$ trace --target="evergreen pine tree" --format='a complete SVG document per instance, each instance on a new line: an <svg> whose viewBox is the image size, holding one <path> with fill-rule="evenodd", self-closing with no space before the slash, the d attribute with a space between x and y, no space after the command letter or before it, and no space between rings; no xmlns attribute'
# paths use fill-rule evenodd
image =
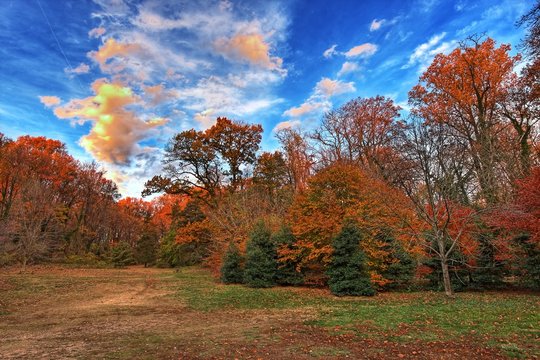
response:
<svg viewBox="0 0 540 360"><path fill-rule="evenodd" d="M301 273L296 270L296 263L291 260L286 260L288 261L278 263L278 267L276 275L276 282L281 285L299 285L303 283L303 278ZM295 238L290 228L286 226L282 226L280 230L272 235L271 240L276 246L277 248L282 247L291 248L295 242Z"/></svg>
<svg viewBox="0 0 540 360"><path fill-rule="evenodd" d="M525 256L519 269L522 283L527 287L536 290L540 290L540 251L537 245L531 242L529 234L522 234L516 238L516 242L522 247Z"/></svg>
<svg viewBox="0 0 540 360"><path fill-rule="evenodd" d="M351 221L346 221L340 233L334 239L332 244L333 252L330 264L327 273L329 277L329 286L332 293L339 296L348 295L354 295L373 296L375 292L365 267L365 256L359 245L362 238L362 235L356 224Z"/></svg>
<svg viewBox="0 0 540 360"><path fill-rule="evenodd" d="M114 267L124 267L128 265L132 265L136 263L135 262L132 248L127 242L123 241L114 246L111 250L111 254L110 258L112 263L113 263Z"/></svg>
<svg viewBox="0 0 540 360"><path fill-rule="evenodd" d="M246 253L246 264L244 274L244 280L247 285L253 287L270 287L275 285L276 276L278 264L277 263L277 253L275 244L271 240L271 232L261 220L256 225L250 236L247 246Z"/></svg>
<svg viewBox="0 0 540 360"><path fill-rule="evenodd" d="M392 256L392 262L388 264L386 270L382 273L383 277L391 281L386 287L390 289L402 288L411 282L416 268L416 264L412 257L407 253L401 244L397 241L391 233L385 231L379 235L379 239L385 244L384 247Z"/></svg>
<svg viewBox="0 0 540 360"><path fill-rule="evenodd" d="M156 259L156 255L158 240L158 235L154 232L146 229L141 236L136 245L136 259L139 264L144 264L144 267L154 263Z"/></svg>
<svg viewBox="0 0 540 360"><path fill-rule="evenodd" d="M221 269L221 281L226 284L243 283L243 273L242 264L243 258L234 242L231 242L227 251L224 256L223 263Z"/></svg>
<svg viewBox="0 0 540 360"><path fill-rule="evenodd" d="M182 253L180 244L175 241L176 233L174 229L172 229L161 239L158 250L158 254L157 267L175 267L180 266Z"/></svg>
<svg viewBox="0 0 540 360"><path fill-rule="evenodd" d="M473 274L473 278L474 286L482 289L497 288L503 286L504 267L503 263L495 259L496 250L493 242L495 235L487 229L483 229L485 230L479 234L479 256L477 260L477 267Z"/></svg>

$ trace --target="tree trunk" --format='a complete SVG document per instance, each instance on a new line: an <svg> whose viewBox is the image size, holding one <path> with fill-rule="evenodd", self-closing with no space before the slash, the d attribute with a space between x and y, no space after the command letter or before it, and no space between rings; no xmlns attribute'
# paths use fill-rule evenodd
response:
<svg viewBox="0 0 540 360"><path fill-rule="evenodd" d="M452 285L450 280L450 276L448 266L448 260L447 256L448 256L446 248L445 236L439 232L436 239L438 248L443 278L444 290L445 288L445 293L448 297L452 297L453 295Z"/></svg>
<svg viewBox="0 0 540 360"><path fill-rule="evenodd" d="M26 270L28 259L26 255L24 255L22 259L22 272L25 273L26 271Z"/></svg>
<svg viewBox="0 0 540 360"><path fill-rule="evenodd" d="M441 266L442 270L445 293L448 297L452 297L454 295L453 292L450 277L447 260L446 257L442 257L444 258L441 258Z"/></svg>

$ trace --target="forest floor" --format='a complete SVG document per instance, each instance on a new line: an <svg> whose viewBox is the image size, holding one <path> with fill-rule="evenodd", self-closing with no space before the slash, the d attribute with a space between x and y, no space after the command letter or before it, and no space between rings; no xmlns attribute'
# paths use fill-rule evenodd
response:
<svg viewBox="0 0 540 360"><path fill-rule="evenodd" d="M505 292L461 293L454 299L447 299L441 293L425 292L379 294L372 298L338 298L321 289L295 288L254 289L234 285L217 284L207 271L199 268L187 268L179 270L132 267L125 269L80 269L56 267L31 267L24 274L17 269L0 269L0 359L318 359L391 359L400 358L431 359L469 359L540 358L540 294Z"/></svg>

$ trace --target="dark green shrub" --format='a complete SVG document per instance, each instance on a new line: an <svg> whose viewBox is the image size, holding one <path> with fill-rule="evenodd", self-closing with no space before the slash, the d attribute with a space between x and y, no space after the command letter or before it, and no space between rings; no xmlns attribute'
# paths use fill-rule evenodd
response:
<svg viewBox="0 0 540 360"><path fill-rule="evenodd" d="M65 258L64 262L69 265L76 267L102 268L110 266L107 262L91 252L88 252L81 255L74 255L76 254L69 255Z"/></svg>
<svg viewBox="0 0 540 360"><path fill-rule="evenodd" d="M243 282L244 274L242 267L243 258L238 248L234 242L231 242L227 251L224 256L223 263L221 269L221 282L228 284L241 283Z"/></svg>
<svg viewBox="0 0 540 360"><path fill-rule="evenodd" d="M244 281L248 286L255 287L270 287L276 284L275 280L278 266L277 261L276 245L271 240L271 232L261 220L255 226L251 234L247 245L246 254L246 263L244 273Z"/></svg>

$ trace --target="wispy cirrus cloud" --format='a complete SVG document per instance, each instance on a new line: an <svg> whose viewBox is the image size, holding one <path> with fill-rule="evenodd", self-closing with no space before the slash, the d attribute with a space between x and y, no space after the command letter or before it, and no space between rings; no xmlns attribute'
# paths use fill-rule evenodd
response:
<svg viewBox="0 0 540 360"><path fill-rule="evenodd" d="M85 63L81 63L77 67L70 69L72 68L66 68L64 69L65 73L69 75L73 75L86 74L90 72L90 67L89 65Z"/></svg>
<svg viewBox="0 0 540 360"><path fill-rule="evenodd" d="M371 23L369 28L370 32L376 31L380 29L382 25L386 23L386 20L384 19L379 19L381 20L374 19Z"/></svg>
<svg viewBox="0 0 540 360"><path fill-rule="evenodd" d="M344 75L358 71L360 68L358 64L359 63L347 61L343 63L342 66L337 75L340 77Z"/></svg>
<svg viewBox="0 0 540 360"><path fill-rule="evenodd" d="M311 95L301 105L287 109L282 115L293 119L291 119L281 122L275 127L285 127L298 126L307 119L311 119L319 117L332 108L332 98L343 94L357 91L353 82L346 82L339 80L334 80L329 78L323 77L314 87Z"/></svg>
<svg viewBox="0 0 540 360"><path fill-rule="evenodd" d="M339 54L338 50L337 52L336 50L337 44L335 44L330 47L331 48L326 49L323 53L323 57L327 58L331 58L334 55Z"/></svg>
<svg viewBox="0 0 540 360"><path fill-rule="evenodd" d="M401 69L406 69L414 66L419 65L421 71L425 70L434 58L436 54L443 53L447 53L454 49L457 45L457 40L452 40L443 42L442 40L446 37L446 32L442 32L442 33L434 35L426 42L418 45L409 57L408 62L401 67Z"/></svg>
<svg viewBox="0 0 540 360"><path fill-rule="evenodd" d="M373 55L377 52L378 48L378 46L374 44L370 43L365 43L352 47L351 49L344 53L345 56L349 58L358 57L368 57Z"/></svg>
<svg viewBox="0 0 540 360"><path fill-rule="evenodd" d="M106 29L103 27L95 27L97 28L93 28L88 32L88 36L91 38L98 38L102 36L106 33Z"/></svg>

